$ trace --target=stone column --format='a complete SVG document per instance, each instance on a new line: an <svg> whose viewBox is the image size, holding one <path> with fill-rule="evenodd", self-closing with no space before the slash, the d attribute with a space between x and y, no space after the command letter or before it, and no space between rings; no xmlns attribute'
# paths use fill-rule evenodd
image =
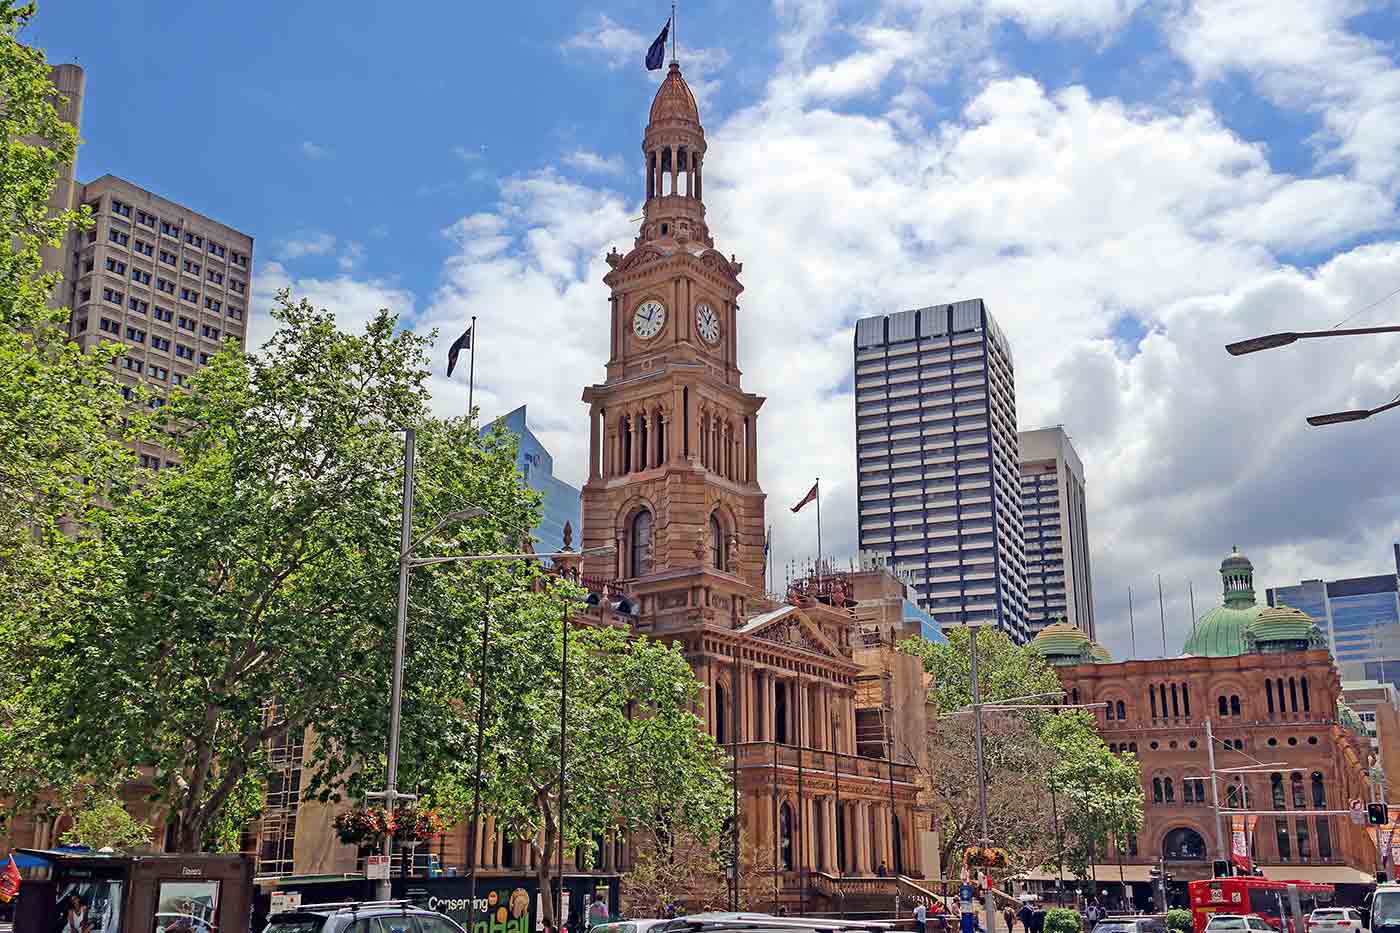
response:
<svg viewBox="0 0 1400 933"><path fill-rule="evenodd" d="M757 474L757 443L756 426L757 418L756 414L748 417L748 446L747 455L748 469L747 482L752 483L756 482Z"/></svg>
<svg viewBox="0 0 1400 933"><path fill-rule="evenodd" d="M856 844L855 857L856 873L860 875L866 875L871 873L871 867L869 863L870 855L868 804L863 801L857 801L854 805L854 840Z"/></svg>
<svg viewBox="0 0 1400 933"><path fill-rule="evenodd" d="M668 420L669 433L668 438L667 461L675 463L680 462L684 455L683 427L685 406L684 387L677 386L674 390L674 402L671 416Z"/></svg>
<svg viewBox="0 0 1400 933"><path fill-rule="evenodd" d="M595 401L590 407L589 479L599 479L599 464L601 453L599 430L600 415L599 407Z"/></svg>
<svg viewBox="0 0 1400 933"><path fill-rule="evenodd" d="M824 797L827 829L828 827L826 850L824 858L824 866L827 871L833 874L837 873L837 850L836 846L837 830L837 813L833 797Z"/></svg>
<svg viewBox="0 0 1400 933"><path fill-rule="evenodd" d="M658 409L655 418L654 437L654 455L652 459L653 466L662 466L669 455L667 432L672 419L663 411Z"/></svg>

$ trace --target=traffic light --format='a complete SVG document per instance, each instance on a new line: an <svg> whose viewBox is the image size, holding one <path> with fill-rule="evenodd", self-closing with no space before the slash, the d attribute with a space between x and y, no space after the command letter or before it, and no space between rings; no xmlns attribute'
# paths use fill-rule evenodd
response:
<svg viewBox="0 0 1400 933"><path fill-rule="evenodd" d="M1229 861L1221 859L1213 860L1213 877L1218 878L1230 877L1230 865Z"/></svg>
<svg viewBox="0 0 1400 933"><path fill-rule="evenodd" d="M1372 803L1367 805L1367 813L1368 823L1372 825L1383 825L1388 822L1387 807L1384 803Z"/></svg>

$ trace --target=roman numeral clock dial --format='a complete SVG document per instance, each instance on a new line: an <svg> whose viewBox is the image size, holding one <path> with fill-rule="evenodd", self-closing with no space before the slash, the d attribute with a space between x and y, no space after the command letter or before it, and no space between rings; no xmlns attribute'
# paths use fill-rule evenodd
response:
<svg viewBox="0 0 1400 933"><path fill-rule="evenodd" d="M721 333L719 317L710 305L701 303L696 306L696 326L697 332L705 342L713 346L719 343Z"/></svg>
<svg viewBox="0 0 1400 933"><path fill-rule="evenodd" d="M659 301L652 299L645 301L636 308L633 318L633 329L636 336L642 339L648 339L657 335L663 328L666 316L666 307Z"/></svg>

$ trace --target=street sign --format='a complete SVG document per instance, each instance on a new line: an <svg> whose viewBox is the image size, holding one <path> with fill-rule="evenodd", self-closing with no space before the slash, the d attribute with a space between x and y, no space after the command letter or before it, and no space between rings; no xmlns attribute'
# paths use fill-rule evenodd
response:
<svg viewBox="0 0 1400 933"><path fill-rule="evenodd" d="M388 880L390 859L388 855L368 855L366 859L366 878L370 880Z"/></svg>
<svg viewBox="0 0 1400 933"><path fill-rule="evenodd" d="M274 914L279 912L293 910L301 906L303 893L295 891L273 891L270 896L269 914Z"/></svg>
<svg viewBox="0 0 1400 933"><path fill-rule="evenodd" d="M970 914L974 912L974 890L972 885L964 883L960 887L959 897L960 901L960 913Z"/></svg>

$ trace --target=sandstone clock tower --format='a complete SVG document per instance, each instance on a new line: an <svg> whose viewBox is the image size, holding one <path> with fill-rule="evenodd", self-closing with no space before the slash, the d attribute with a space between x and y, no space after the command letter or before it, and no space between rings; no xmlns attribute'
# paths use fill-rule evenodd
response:
<svg viewBox="0 0 1400 933"><path fill-rule="evenodd" d="M587 387L583 394L591 416L589 476L582 493L584 547L616 544L617 558L590 558L582 568L588 576L623 579L651 613L705 605L710 616L743 619L744 603L763 590L764 496L757 482L757 415L764 399L743 391L736 356L740 263L716 250L705 220L703 189L706 143L695 100L674 61L651 106L642 146L646 170L646 200L640 232L628 254L610 253L610 349L605 382Z"/></svg>

